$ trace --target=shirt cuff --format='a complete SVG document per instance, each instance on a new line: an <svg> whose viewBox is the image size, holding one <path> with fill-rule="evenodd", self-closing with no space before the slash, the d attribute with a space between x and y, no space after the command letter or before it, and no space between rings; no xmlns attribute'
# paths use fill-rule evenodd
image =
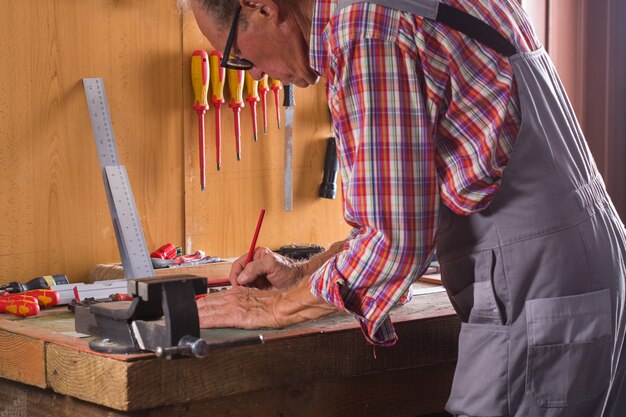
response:
<svg viewBox="0 0 626 417"><path fill-rule="evenodd" d="M372 344L380 346L393 346L397 341L397 336L390 318L384 315L382 311L375 306L375 300L366 294L361 297L348 294L345 286L346 280L340 273L336 266L336 256L325 263L322 267L312 274L309 281L311 293L320 299L350 314L356 318L367 341ZM410 288L406 293L410 300Z"/></svg>

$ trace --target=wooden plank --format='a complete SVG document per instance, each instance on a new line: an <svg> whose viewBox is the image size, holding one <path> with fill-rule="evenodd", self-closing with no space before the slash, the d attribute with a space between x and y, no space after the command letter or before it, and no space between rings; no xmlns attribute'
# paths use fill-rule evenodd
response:
<svg viewBox="0 0 626 417"><path fill-rule="evenodd" d="M169 361L158 358L125 363L85 353L61 346L51 345L47 351L48 377L49 385L54 391L119 410L138 410L207 400L269 389L285 389L319 380L344 378L455 361L459 324L453 317L400 324L398 330L401 340L395 347L374 349L364 341L359 331L349 331L279 340L262 346L250 346L216 351L203 360L193 358Z"/></svg>
<svg viewBox="0 0 626 417"><path fill-rule="evenodd" d="M59 345L49 344L46 350L46 362L47 366L46 373L49 385L55 392L120 410L128 409L129 388L127 383L128 377L127 371L128 367L127 363ZM151 381L152 386L156 386L156 381Z"/></svg>
<svg viewBox="0 0 626 417"><path fill-rule="evenodd" d="M33 338L14 334L0 330L0 377L44 388L46 387L45 370L45 357L44 352L45 346L43 341Z"/></svg>
<svg viewBox="0 0 626 417"><path fill-rule="evenodd" d="M4 414L12 416L49 417L52 409L56 417L88 416L93 417L186 417L211 416L248 417L256 416L309 417L338 417L353 416L384 417L416 417L441 411L449 393L454 367L454 363L441 363L431 366L365 375L356 377L317 381L307 384L272 389L141 411L122 412L55 393L51 390L40 389L0 379L0 400Z"/></svg>
<svg viewBox="0 0 626 417"><path fill-rule="evenodd" d="M207 415L237 417L265 416L300 417L336 417L357 416L380 417L417 417L442 411L450 391L455 364L447 362L430 366L344 378L316 381L311 383L261 391L181 405L158 408L150 412L150 417L167 417L175 415L179 417L195 417L199 415Z"/></svg>
<svg viewBox="0 0 626 417"><path fill-rule="evenodd" d="M175 268L167 268L155 269L156 276L165 276L187 274L202 276L207 278L209 282L227 280L229 275L232 263L236 258L229 258L216 263L187 266L183 266ZM90 272L88 282L92 282L105 280L124 279L124 272L121 264L98 264Z"/></svg>
<svg viewBox="0 0 626 417"><path fill-rule="evenodd" d="M49 389L43 389L0 379L0 415L14 417L75 417L79 416L98 417L128 417L130 414L114 410L86 402L67 396L58 395ZM135 417L148 417L144 411L131 415Z"/></svg>

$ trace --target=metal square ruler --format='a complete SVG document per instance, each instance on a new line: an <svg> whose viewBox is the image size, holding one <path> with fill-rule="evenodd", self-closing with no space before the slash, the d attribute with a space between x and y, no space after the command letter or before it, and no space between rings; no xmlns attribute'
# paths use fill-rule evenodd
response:
<svg viewBox="0 0 626 417"><path fill-rule="evenodd" d="M152 264L130 185L126 168L120 165L104 83L102 78L84 78L83 83L99 161L102 172L105 191L114 228L125 277L130 278L139 278L155 276Z"/></svg>

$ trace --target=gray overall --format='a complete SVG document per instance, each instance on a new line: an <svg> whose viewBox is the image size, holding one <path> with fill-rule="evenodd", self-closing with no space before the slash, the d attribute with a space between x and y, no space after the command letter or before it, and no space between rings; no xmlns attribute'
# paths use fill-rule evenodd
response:
<svg viewBox="0 0 626 417"><path fill-rule="evenodd" d="M451 394L446 409L457 416L574 417L626 417L626 351L624 341L625 329L626 233L606 191L562 85L546 52L542 49L530 53L518 52L509 57L519 94L522 124L498 193L488 208L472 216L458 216L442 204L437 241L437 254L442 267L443 281L452 303L463 322L459 342L459 356ZM435 20L439 3L435 0L365 0ZM337 9L363 0L341 0Z"/></svg>

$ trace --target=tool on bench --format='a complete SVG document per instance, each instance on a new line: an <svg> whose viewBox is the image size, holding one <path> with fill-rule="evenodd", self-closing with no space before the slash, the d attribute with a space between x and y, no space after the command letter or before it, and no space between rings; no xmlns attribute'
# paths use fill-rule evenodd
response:
<svg viewBox="0 0 626 417"><path fill-rule="evenodd" d="M0 286L0 293L20 293L32 290L40 289L44 290L57 285L66 284L70 283L65 275L47 275L45 276L37 277L25 283L13 282Z"/></svg>
<svg viewBox="0 0 626 417"><path fill-rule="evenodd" d="M293 207L293 129L294 115L295 97L293 85L289 84L284 86L283 106L285 107L284 153L284 211L291 211Z"/></svg>
<svg viewBox="0 0 626 417"><path fill-rule="evenodd" d="M330 199L335 199L336 195L336 182L338 166L338 163L336 147L336 142L334 137L329 137L327 140L327 146L325 156L323 180L320 186L319 195L320 197Z"/></svg>
<svg viewBox="0 0 626 417"><path fill-rule="evenodd" d="M3 293L0 298L6 300L20 298L18 297L27 296L32 298L42 307L51 307L57 305L60 301L60 297L58 292L54 290L49 290L38 289L34 290L30 290L22 293L11 294L13 293Z"/></svg>
<svg viewBox="0 0 626 417"><path fill-rule="evenodd" d="M234 120L234 128L237 160L241 161L241 144L240 121L240 111L244 106L243 95L242 97L244 82L244 71L242 70L227 69L228 86L230 93L230 100L229 107L233 110Z"/></svg>
<svg viewBox="0 0 626 417"><path fill-rule="evenodd" d="M212 93L212 103L215 110L215 125L216 135L215 139L216 143L216 156L217 170L219 171L221 167L221 104L225 102L223 94L223 90L225 79L225 69L220 66L223 54L220 52L215 50L211 52L209 57L210 69L210 81Z"/></svg>
<svg viewBox="0 0 626 417"><path fill-rule="evenodd" d="M152 265L126 170L124 166L120 164L103 80L99 78L84 78L83 83L99 161L102 171L105 190L125 276L129 278L151 277L155 275Z"/></svg>
<svg viewBox="0 0 626 417"><path fill-rule="evenodd" d="M268 75L265 75L260 81L259 79L258 89L261 100L263 119L264 135L267 135L267 108L266 97L269 90L268 81Z"/></svg>
<svg viewBox="0 0 626 417"><path fill-rule="evenodd" d="M14 294L15 295L0 297L0 313L3 313L7 312L15 315L21 317L34 316L40 314L40 308L39 304L35 298L31 296Z"/></svg>
<svg viewBox="0 0 626 417"><path fill-rule="evenodd" d="M209 108L207 99L209 83L209 75L208 54L202 50L197 50L193 52L191 62L191 76L193 89L195 98L194 101L194 108L197 112L198 122L199 148L200 177L201 191L205 191L205 138L204 115Z"/></svg>
<svg viewBox="0 0 626 417"><path fill-rule="evenodd" d="M199 318L195 300L196 294L204 294L207 290L207 279L195 276L182 275L147 279L128 279L128 293L134 297L132 301L109 302L92 304L87 307L76 305L76 331L99 337L89 342L90 349L100 352L120 354L150 351L168 358L185 356L206 357L211 350L225 347L264 343L262 336L247 337L235 340L206 341L200 338Z"/></svg>

